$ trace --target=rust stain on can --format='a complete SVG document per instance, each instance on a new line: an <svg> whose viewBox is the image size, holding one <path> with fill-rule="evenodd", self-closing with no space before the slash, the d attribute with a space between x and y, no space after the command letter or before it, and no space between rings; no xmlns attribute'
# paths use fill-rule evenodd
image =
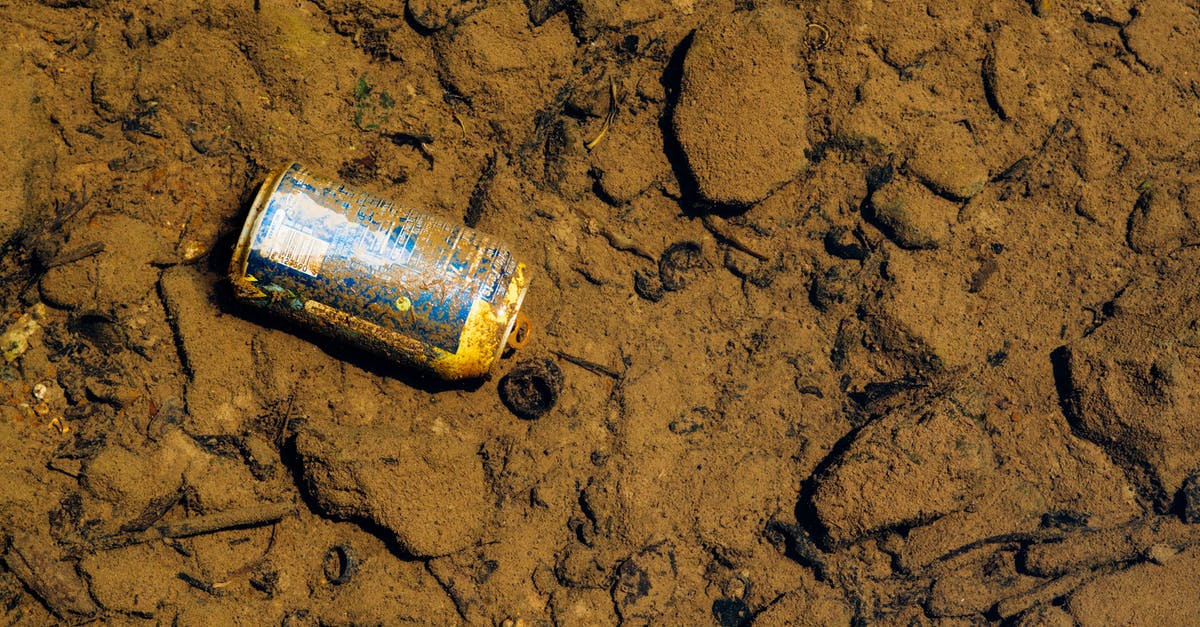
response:
<svg viewBox="0 0 1200 627"><path fill-rule="evenodd" d="M230 278L238 299L330 336L451 381L486 375L497 360L514 325L529 283L527 268L499 240L431 214L398 206L390 201L313 174L294 163L272 172L258 192L238 241L230 267Z"/></svg>

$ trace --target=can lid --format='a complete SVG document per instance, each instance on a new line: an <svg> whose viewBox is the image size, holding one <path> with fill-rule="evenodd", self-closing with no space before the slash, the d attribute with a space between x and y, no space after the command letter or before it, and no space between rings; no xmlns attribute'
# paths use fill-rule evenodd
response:
<svg viewBox="0 0 1200 627"><path fill-rule="evenodd" d="M235 283L244 281L251 244L260 227L268 203L282 181L285 173L292 168L300 166L295 162L291 162L270 172L259 189L251 206L234 250L229 269L229 276Z"/></svg>

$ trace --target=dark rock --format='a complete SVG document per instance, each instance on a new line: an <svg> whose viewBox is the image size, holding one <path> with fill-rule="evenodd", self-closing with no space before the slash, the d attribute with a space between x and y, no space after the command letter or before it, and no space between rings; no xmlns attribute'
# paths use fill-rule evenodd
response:
<svg viewBox="0 0 1200 627"><path fill-rule="evenodd" d="M989 279L999 270L999 266L994 257L989 257L984 259L980 262L980 266L972 275L969 284L968 293L977 293L983 290Z"/></svg>
<svg viewBox="0 0 1200 627"><path fill-rule="evenodd" d="M674 593L676 580L678 576L673 548L665 543L647 548L621 563L617 570L617 580L612 590L612 598L622 622L639 620L652 621L669 614L671 599Z"/></svg>
<svg viewBox="0 0 1200 627"><path fill-rule="evenodd" d="M850 272L837 266L833 266L824 272L815 276L809 294L810 302L819 310L824 312L836 305L846 303L854 288L854 277Z"/></svg>
<svg viewBox="0 0 1200 627"><path fill-rule="evenodd" d="M84 337L99 349L107 353L115 352L124 348L125 341L122 329L115 317L108 313L95 310L89 310L75 313L69 318L69 328L74 332Z"/></svg>
<svg viewBox="0 0 1200 627"><path fill-rule="evenodd" d="M1090 514L1068 510L1053 510L1042 515L1041 524L1042 528L1052 528L1064 530L1076 529L1087 526L1090 518Z"/></svg>

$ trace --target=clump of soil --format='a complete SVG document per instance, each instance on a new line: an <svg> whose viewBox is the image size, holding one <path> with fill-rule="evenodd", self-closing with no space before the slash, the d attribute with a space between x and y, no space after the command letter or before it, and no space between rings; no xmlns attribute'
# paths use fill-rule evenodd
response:
<svg viewBox="0 0 1200 627"><path fill-rule="evenodd" d="M100 620L125 624L451 624L496 625L1098 624L1200 616L1193 576L1200 564L1200 457L1196 456L1200 210L1200 129L1195 122L1200 15L1184 0L970 3L533 0L525 3L345 0L47 0L0 4L0 151L0 578L0 619L17 625ZM379 195L472 225L509 243L533 275L524 307L534 331L488 380L445 386L235 306L222 274L254 193L268 171L294 159Z"/></svg>

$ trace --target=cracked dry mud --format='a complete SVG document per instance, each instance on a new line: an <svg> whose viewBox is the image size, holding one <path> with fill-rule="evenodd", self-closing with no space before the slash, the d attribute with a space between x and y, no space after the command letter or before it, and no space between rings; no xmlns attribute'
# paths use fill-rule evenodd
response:
<svg viewBox="0 0 1200 627"><path fill-rule="evenodd" d="M116 624L749 625L1195 624L1200 618L1200 252L1200 6L1193 0L942 1L444 0L0 0L0 334L0 623L41 625L102 619ZM465 222L505 239L533 270L525 310L535 332L487 381L447 387L234 306L222 274L249 203L267 171L291 159L397 201ZM497 387L524 357L556 365L556 405L538 416L515 417Z"/></svg>

